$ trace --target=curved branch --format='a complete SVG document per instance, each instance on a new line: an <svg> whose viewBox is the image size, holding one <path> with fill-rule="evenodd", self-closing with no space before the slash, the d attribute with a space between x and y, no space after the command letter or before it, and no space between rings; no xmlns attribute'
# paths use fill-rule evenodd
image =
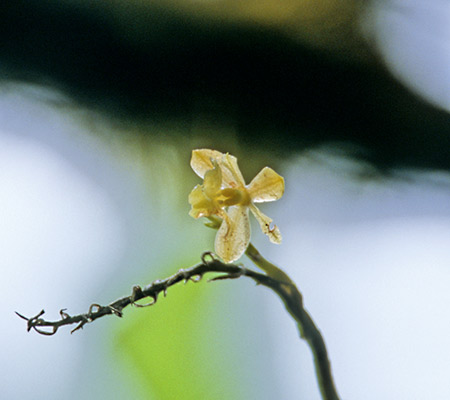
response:
<svg viewBox="0 0 450 400"><path fill-rule="evenodd" d="M303 306L302 295L288 275L286 273L264 258L254 246L250 243L246 251L246 255L252 260L254 264L264 271L279 283L279 287L270 287L277 293L284 303L287 310L296 322L300 333L301 337L306 340L313 354L313 358L320 391L323 399L332 400L339 400L332 375L330 362L324 340L319 330L310 316Z"/></svg>
<svg viewBox="0 0 450 400"><path fill-rule="evenodd" d="M133 286L131 295L122 297L105 306L97 304L92 304L87 313L72 316L65 312L65 308L60 311L61 319L53 321L49 321L42 318L42 316L46 311L42 310L35 316L28 318L17 312L16 313L19 317L27 321L27 331L32 329L41 334L46 335L54 335L61 326L78 324L71 332L72 333L82 328L87 324L107 315L115 315L119 317L123 317L123 309L130 305L138 307L144 307L154 305L157 301L158 297L162 292L165 296L168 288L182 281L186 282L190 281L197 282L207 273L223 273L211 279L212 281L237 278L244 275L250 277L259 284L270 287L275 287L277 282L263 274L258 273L232 264L225 264L218 260L212 257L211 253L205 253L202 257L202 263L187 269L181 269L175 274L163 280L157 280L142 289L140 286ZM145 298L149 298L153 299L147 304L140 304L136 302ZM206 257L210 257L209 261Z"/></svg>
<svg viewBox="0 0 450 400"><path fill-rule="evenodd" d="M203 262L187 269L181 269L175 274L163 280L158 280L143 288L134 285L131 295L120 298L105 306L97 304L92 304L87 313L71 316L66 313L64 309L60 311L61 319L54 321L48 321L42 318L43 310L35 316L28 318L16 312L18 316L27 321L27 331L32 329L40 334L47 335L54 335L60 327L68 325L77 324L71 333L83 328L87 324L107 315L115 315L122 318L124 308L130 305L141 307L154 305L157 301L158 295L162 293L166 295L168 288L182 281L186 282L190 281L197 282L207 273L221 273L209 280L211 281L239 278L246 275L258 284L265 286L273 290L282 300L287 310L297 323L301 337L305 339L309 345L313 354L319 387L324 400L339 400L334 384L325 344L322 335L303 306L302 295L292 281L283 273L288 280L279 280L264 274L232 264L225 264L213 257L211 253L205 253L202 257ZM257 265L262 262L268 263L259 253L255 253L256 249L252 248L253 253L247 254ZM148 304L139 304L135 302L145 298L152 298Z"/></svg>

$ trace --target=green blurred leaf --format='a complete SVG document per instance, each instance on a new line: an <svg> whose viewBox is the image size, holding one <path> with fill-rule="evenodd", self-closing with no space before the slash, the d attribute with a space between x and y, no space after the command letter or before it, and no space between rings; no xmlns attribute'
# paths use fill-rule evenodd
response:
<svg viewBox="0 0 450 400"><path fill-rule="evenodd" d="M237 375L239 371L234 367L238 353L230 347L230 341L225 339L219 328L221 315L216 309L217 302L223 301L223 287L203 282L195 284L190 282L184 286L180 285L170 289L166 298L160 298L154 307L127 314L127 323L122 325L117 340L119 355L125 358L131 373L137 377L147 392L153 394L155 399L164 400L181 399L185 400L205 398L210 399L243 399L245 388Z"/></svg>

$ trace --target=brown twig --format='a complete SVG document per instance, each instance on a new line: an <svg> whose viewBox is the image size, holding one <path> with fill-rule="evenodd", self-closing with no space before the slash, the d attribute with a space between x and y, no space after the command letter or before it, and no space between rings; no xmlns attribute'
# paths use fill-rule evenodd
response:
<svg viewBox="0 0 450 400"><path fill-rule="evenodd" d="M252 279L258 284L265 286L273 290L282 300L287 310L297 323L301 337L305 339L309 345L313 354L319 387L324 400L339 400L334 384L325 344L320 332L303 306L302 295L290 279L281 281L264 274L232 264L225 264L216 258L210 253L204 253L202 257L202 263L187 269L181 269L175 274L163 280L158 280L143 288L134 285L131 295L120 298L105 306L97 304L92 304L87 313L71 316L66 313L64 309L60 311L61 319L54 321L48 321L41 318L44 313L44 309L33 317L28 318L18 313L16 314L27 321L27 331L33 330L43 335L54 335L60 327L68 325L77 324L71 333L83 328L86 324L107 315L115 315L122 318L124 308L131 304L137 307L144 307L153 305L157 302L158 296L162 292L165 296L168 288L182 281L186 282L190 281L197 282L207 273L220 273L220 275L213 277L210 281L241 278L239 277L246 276ZM152 298L148 304L140 304L136 302L145 298ZM268 262L261 257L258 261Z"/></svg>
<svg viewBox="0 0 450 400"><path fill-rule="evenodd" d="M202 263L188 269L181 269L175 274L163 280L158 280L143 288L139 286L133 286L131 295L120 298L105 306L97 304L92 304L87 313L72 316L67 313L65 309L60 310L61 319L54 321L47 321L41 317L46 312L42 310L35 316L28 318L17 312L16 313L19 317L27 321L27 331L32 329L43 335L54 335L60 327L68 325L77 324L72 333L82 328L87 324L107 315L115 315L122 318L124 308L130 305L138 307L143 307L150 306L156 303L158 297L162 292L165 296L168 288L182 281L186 282L190 281L197 282L207 273L224 273L213 278L210 281L237 278L244 275L251 277L258 283L268 286L277 284L275 281L262 274L231 264L225 264L215 258L209 253L205 253L202 257ZM136 302L145 298L149 298L153 299L147 304L140 304Z"/></svg>

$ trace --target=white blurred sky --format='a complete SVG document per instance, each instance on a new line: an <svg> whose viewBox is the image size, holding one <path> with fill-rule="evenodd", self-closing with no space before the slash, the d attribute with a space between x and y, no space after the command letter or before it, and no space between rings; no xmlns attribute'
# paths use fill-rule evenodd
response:
<svg viewBox="0 0 450 400"><path fill-rule="evenodd" d="M446 0L372 0L362 24L367 34L375 44L388 67L395 77L417 94L436 106L450 111L450 3Z"/></svg>
<svg viewBox="0 0 450 400"><path fill-rule="evenodd" d="M286 176L287 188L283 207L277 208L276 221L283 230L284 242L280 247L272 249L271 257L286 268L304 294L305 304L324 335L328 345L338 388L343 399L414 399L421 400L450 398L448 379L450 372L450 323L448 308L450 297L448 286L450 279L450 175L419 174L409 180L357 181L355 175L359 169L358 165L336 156L311 153L289 166ZM282 305L275 301L270 301L274 345L277 349L277 363L274 368L285 386L290 388L293 398L320 399L315 384L311 356L305 344L299 346L294 324L282 314L276 314Z"/></svg>
<svg viewBox="0 0 450 400"><path fill-rule="evenodd" d="M51 104L53 94L42 89L11 86L2 90L0 97L0 263L1 272L0 292L3 314L0 324L3 339L1 343L0 384L1 397L11 399L52 399L71 398L67 388L74 385L86 350L86 337L62 333L50 338L26 332L24 324L13 312L18 311L28 316L34 315L44 306L50 319L58 318L58 309L68 307L70 312L80 312L96 299L102 281L109 282L112 271L120 269L125 261L133 262L133 256L129 254L129 241L140 232L129 225L136 222L130 210L134 207L139 211L139 192L133 175L123 173L99 139L85 135L70 114Z"/></svg>

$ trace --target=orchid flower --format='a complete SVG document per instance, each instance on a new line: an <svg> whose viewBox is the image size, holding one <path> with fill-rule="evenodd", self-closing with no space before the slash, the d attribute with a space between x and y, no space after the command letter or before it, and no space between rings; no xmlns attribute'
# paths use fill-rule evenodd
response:
<svg viewBox="0 0 450 400"><path fill-rule="evenodd" d="M215 150L205 149L199 149L192 151L191 166L197 175L204 179L203 184L195 186L189 196L189 202L192 207L189 214L195 218L216 216L222 219L215 241L215 251L225 262L230 263L240 258L247 248L250 241L250 232L249 209L257 220L264 234L266 234L273 243L281 244L281 235L277 226L271 226L272 220L258 209L255 203L275 201L282 197L284 190L284 179L272 169L268 167L263 168L247 186L238 165L236 157Z"/></svg>

